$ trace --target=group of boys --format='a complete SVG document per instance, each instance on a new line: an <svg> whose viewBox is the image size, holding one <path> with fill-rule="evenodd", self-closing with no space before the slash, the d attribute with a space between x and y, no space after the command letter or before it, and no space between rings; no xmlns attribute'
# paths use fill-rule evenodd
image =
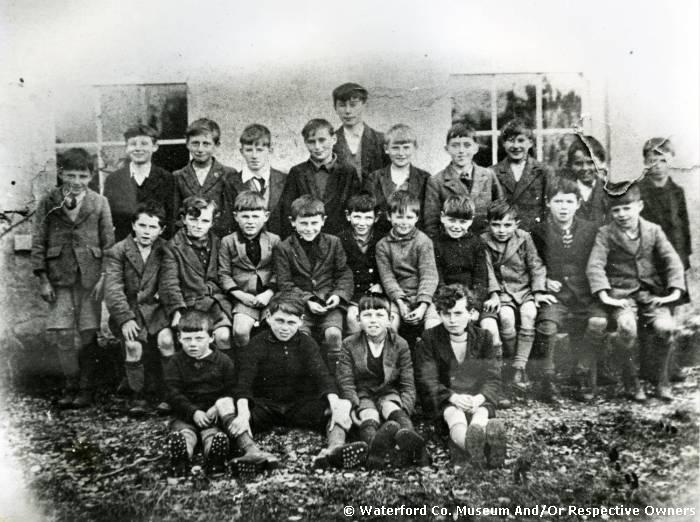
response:
<svg viewBox="0 0 700 522"><path fill-rule="evenodd" d="M222 165L213 157L221 139L218 124L205 118L192 123L185 134L192 162L172 175L150 163L158 146L155 131L140 125L125 132L128 165L107 177L103 197L87 188L92 178L92 159L81 149L68 150L59 160L61 185L40 202L36 215L32 262L50 311L47 322L50 343L57 348L66 383L59 407L89 406L98 354L96 334L100 324L100 298L104 295L111 328L122 341L125 356L123 385L131 394L130 413L143 414L148 410L148 387L163 386L156 409L174 414L168 446L174 468L185 469L200 440L208 466L221 467L233 441L241 455L234 463L243 473L276 465L277 457L259 449L251 435L279 425L319 429L327 435L327 447L313 460L316 466L348 467L363 463L378 469L388 462L426 464L430 458L410 419L418 396L425 412L449 430L450 447L456 459L469 457L475 465L501 466L505 457L506 431L495 410L508 404L501 380L520 393L530 389L526 366L536 342L544 355L539 393L544 400L556 400L554 355L558 332L580 328L575 377L583 400L593 399L604 338L615 348L626 390L637 400L645 400L634 359L638 323L656 343L656 362L645 364L661 398L670 400L669 371L674 341L673 307L687 298L684 274L690 249L684 194L667 176L673 149L667 140L653 138L643 146L647 177L619 192L605 191L601 167L606 155L594 137L581 137L569 148L567 166L558 176L532 158L533 132L520 119L509 122L500 132L506 158L488 170L472 163L478 148L474 128L458 122L449 129L445 147L453 161L434 177L410 163L418 142L410 126L395 124L384 136L365 125L362 116L368 92L357 84L343 84L333 92L334 106L344 125L336 132L327 120L311 119L301 132L311 157L285 174L270 168L271 132L257 123L242 131L240 151L247 163L241 173ZM513 360L502 377L501 358Z"/></svg>

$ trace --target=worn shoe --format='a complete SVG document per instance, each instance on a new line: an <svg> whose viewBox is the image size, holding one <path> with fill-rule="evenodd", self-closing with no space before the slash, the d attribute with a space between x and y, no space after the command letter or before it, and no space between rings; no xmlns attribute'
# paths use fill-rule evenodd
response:
<svg viewBox="0 0 700 522"><path fill-rule="evenodd" d="M626 389L628 396L637 402L644 402L648 399L638 379L635 378Z"/></svg>
<svg viewBox="0 0 700 522"><path fill-rule="evenodd" d="M396 432L395 439L395 444L399 447L398 460L395 464L400 465L410 465L419 463L422 454L425 447L425 440L413 430L407 429L401 429Z"/></svg>
<svg viewBox="0 0 700 522"><path fill-rule="evenodd" d="M667 385L658 385L656 389L656 395L659 399L670 402L674 399L672 392L671 387Z"/></svg>
<svg viewBox="0 0 700 522"><path fill-rule="evenodd" d="M205 460L205 468L209 474L210 473L220 472L224 470L229 451L229 438L223 433L217 433L212 437L211 446Z"/></svg>
<svg viewBox="0 0 700 522"><path fill-rule="evenodd" d="M498 400L497 407L499 409L508 409L512 407L512 401L509 399L504 397Z"/></svg>
<svg viewBox="0 0 700 522"><path fill-rule="evenodd" d="M171 413L172 412L172 408L169 403L168 403L164 401L160 402L156 405L155 410L158 415L167 415Z"/></svg>
<svg viewBox="0 0 700 522"><path fill-rule="evenodd" d="M470 424L467 429L465 440L465 447L471 462L474 467L483 467L486 460L485 450L486 438L485 430L483 426L472 424Z"/></svg>
<svg viewBox="0 0 700 522"><path fill-rule="evenodd" d="M504 421L498 419L492 419L487 422L485 434L486 442L485 448L486 460L489 467L494 468L498 468L503 466L506 457L507 449L507 438Z"/></svg>
<svg viewBox="0 0 700 522"><path fill-rule="evenodd" d="M88 390L81 390L74 399L72 403L72 407L78 409L88 407L93 404L93 395L92 391Z"/></svg>
<svg viewBox="0 0 700 522"><path fill-rule="evenodd" d="M170 434L166 440L166 450L167 450L170 462L170 473L174 476L183 476L189 474L189 467L190 463L187 448L185 436L179 432L175 432Z"/></svg>
<svg viewBox="0 0 700 522"><path fill-rule="evenodd" d="M148 412L148 402L143 399L135 399L131 401L129 406L128 415L135 417L140 417L146 415Z"/></svg>
<svg viewBox="0 0 700 522"><path fill-rule="evenodd" d="M279 465L279 459L273 454L262 450L255 446L248 449L245 454L232 460L231 467L233 474L241 478L251 478L261 473L277 468Z"/></svg>
<svg viewBox="0 0 700 522"><path fill-rule="evenodd" d="M387 421L380 426L376 433L374 438L369 446L367 460L367 467L370 469L379 469L384 467L386 455L394 446L396 434L401 427L396 421Z"/></svg>
<svg viewBox="0 0 700 522"><path fill-rule="evenodd" d="M512 380L511 384L514 389L521 392L525 392L529 389L530 385L529 381L526 374L525 370L521 369L515 369Z"/></svg>
<svg viewBox="0 0 700 522"><path fill-rule="evenodd" d="M332 467L340 469L346 469L356 467L365 463L367 458L368 448L366 442L355 442L346 444L330 449L325 448L313 459L312 466L315 468L325 468Z"/></svg>

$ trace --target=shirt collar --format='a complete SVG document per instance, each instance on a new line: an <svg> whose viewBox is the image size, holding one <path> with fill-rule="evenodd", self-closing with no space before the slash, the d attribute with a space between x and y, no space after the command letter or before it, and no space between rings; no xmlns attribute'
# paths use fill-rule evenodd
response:
<svg viewBox="0 0 700 522"><path fill-rule="evenodd" d="M323 163L319 163L310 158L310 161L314 167L317 172L323 168L329 172L333 168L335 164L337 159L337 154L333 153L329 161Z"/></svg>
<svg viewBox="0 0 700 522"><path fill-rule="evenodd" d="M270 166L268 165L262 168L256 172L251 171L246 164L243 167L241 173L243 183L246 183L252 179L256 177L261 178L265 180L266 184L269 184L270 172Z"/></svg>
<svg viewBox="0 0 700 522"><path fill-rule="evenodd" d="M140 166L138 166L132 162L129 165L131 177L135 177L137 176L146 178L150 174L151 168L151 163L144 164Z"/></svg>
<svg viewBox="0 0 700 522"><path fill-rule="evenodd" d="M344 132L347 138L348 134L349 135L359 139L360 138L361 138L364 131L365 126L364 123L361 123L351 130L347 128L344 128Z"/></svg>

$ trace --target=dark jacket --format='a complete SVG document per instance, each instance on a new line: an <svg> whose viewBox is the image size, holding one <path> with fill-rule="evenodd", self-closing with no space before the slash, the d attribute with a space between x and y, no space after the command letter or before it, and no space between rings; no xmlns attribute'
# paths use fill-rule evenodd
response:
<svg viewBox="0 0 700 522"><path fill-rule="evenodd" d="M291 224L288 218L291 214L291 206L294 200L303 195L308 194L324 203L327 218L324 227L325 232L331 234L338 234L347 221L345 214L345 207L349 198L359 192L359 181L353 168L337 159L330 169L328 182L325 190L325 194L321 195L315 180L316 167L310 159L291 168L288 174L280 201L282 218L281 237L284 238L292 234Z"/></svg>
<svg viewBox="0 0 700 522"><path fill-rule="evenodd" d="M590 287L585 273L587 264L595 239L598 229L594 224L575 217L571 229L573 239L570 248L564 248L562 244L561 233L556 229L556 225L550 222L537 224L532 231L532 237L538 252L547 269L547 278L560 282L562 286L560 292L554 294L558 301L568 306L587 307L593 303Z"/></svg>
<svg viewBox="0 0 700 522"><path fill-rule="evenodd" d="M71 220L63 210L63 196L61 188L54 188L40 201L34 216L31 261L34 274L45 273L53 286L66 287L79 283L84 289L91 290L98 281L102 273L103 251L114 244L114 236L109 205L106 198L88 188L75 221Z"/></svg>
<svg viewBox="0 0 700 522"><path fill-rule="evenodd" d="M372 172L363 178L362 190L366 191L375 197L379 211L379 219L375 225L382 231L387 232L391 227L388 220L388 201L391 196L397 189L391 178L391 164L378 170ZM408 186L408 192L419 200L421 204L421 209L423 209L423 202L425 198L426 188L430 175L428 172L411 165L407 182ZM419 216L418 228L422 229L424 224L423 211Z"/></svg>
<svg viewBox="0 0 700 522"><path fill-rule="evenodd" d="M329 394L338 392L335 382L323 360L318 345L310 336L300 332L286 342L282 342L275 338L271 331L263 331L254 337L241 352L237 386L234 395L236 400L244 398L252 402L256 399L265 399L281 403L291 403L325 397Z"/></svg>
<svg viewBox="0 0 700 522"><path fill-rule="evenodd" d="M286 179L287 174L272 168L270 170L269 186L266 189L266 193L269 193L268 208L270 212L270 216L266 224L266 229L271 232L277 235L281 235L282 220L288 220L287 216L282 216L280 202ZM236 195L242 192L255 189L251 182L243 183L241 172L236 171L227 179L233 188L234 200Z"/></svg>
<svg viewBox="0 0 700 522"><path fill-rule="evenodd" d="M493 201L503 197L503 191L494 171L474 164L471 190L467 189L466 185L461 181L459 175L451 163L443 170L431 177L427 182L423 214L425 231L431 239L436 239L441 229L440 217L445 200L452 196L469 196L475 206L475 219L472 229L478 235L485 227L485 221L488 205Z"/></svg>
<svg viewBox="0 0 700 522"><path fill-rule="evenodd" d="M683 189L669 178L665 186L657 188L647 176L639 184L644 207L641 213L641 217L656 224L660 225L662 229L680 257L685 270L690 268L689 256L692 252L689 221L685 195Z"/></svg>
<svg viewBox="0 0 700 522"><path fill-rule="evenodd" d="M368 174L389 164L390 160L384 149L384 134L373 129L365 124L360 143L360 154L361 172L356 172L358 181L362 182ZM337 140L333 150L339 160L345 163L350 163L348 156L351 154L345 136L344 127L340 126L336 131Z"/></svg>
<svg viewBox="0 0 700 522"><path fill-rule="evenodd" d="M277 283L280 293L290 292L307 301L315 296L324 301L331 295L337 295L343 301L348 302L351 298L354 290L352 272L348 266L341 242L339 238L322 232L318 237L317 243L312 247L316 249L315 256L316 260L313 266L300 243L300 239L294 234L276 245L273 250L273 261L277 278Z"/></svg>
<svg viewBox="0 0 700 522"><path fill-rule="evenodd" d="M218 302L222 309L228 311L230 306L218 283L218 263L220 240L210 230L209 237L209 260L206 270L196 253L190 245L184 230L180 229L165 248L159 286L159 295L169 317L176 311L188 308L194 308L201 311L209 311L214 303Z"/></svg>
<svg viewBox="0 0 700 522"><path fill-rule="evenodd" d="M190 196L201 196L216 202L219 214L212 229L219 238L231 233L234 229L234 221L232 215L233 202L237 194L233 184L230 179L236 172L233 168L225 166L214 160L212 165L203 185L200 185L191 162L183 168L174 172L175 187L173 210L179 214L183 201Z"/></svg>
<svg viewBox="0 0 700 522"><path fill-rule="evenodd" d="M346 226L339 235L346 257L347 265L351 269L353 276L354 288L352 300L356 302L365 294L369 291L370 287L376 284L381 284L376 261L376 244L380 238L376 229L374 227L365 254L361 251L353 234L352 227Z"/></svg>
<svg viewBox="0 0 700 522"><path fill-rule="evenodd" d="M624 232L614 222L600 228L596 236L595 242L588 261L586 272L593 296L603 290L611 291L613 298L626 298L642 288L657 296L667 295L671 289L676 288L685 293L686 287L682 262L660 226L640 218L639 223L640 240L638 249L634 250L630 248Z"/></svg>
<svg viewBox="0 0 700 522"><path fill-rule="evenodd" d="M482 393L486 399L483 406L489 409L492 416L501 392L501 364L498 351L494 346L491 334L487 331L479 328L470 323L467 330L467 354L460 368L451 346L449 334L443 325L436 326L423 332L416 345L416 377L419 395L428 414L440 419L445 407L449 405L448 401L453 392L451 383L456 371L467 371L467 380L474 382L473 387L469 390L471 395Z"/></svg>
<svg viewBox="0 0 700 522"><path fill-rule="evenodd" d="M503 292L509 294L519 306L533 293L540 292L546 292L546 269L539 256L530 234L517 228L515 233L508 241L503 255L499 257L497 249L497 243L491 236L489 232L485 232L481 237L486 245L495 277L492 281L497 282L494 286L489 288L489 293L496 292Z"/></svg>
<svg viewBox="0 0 700 522"><path fill-rule="evenodd" d="M435 256L439 279L439 286L457 283L463 285L472 291L476 301L475 306L479 311L483 303L488 297L489 280L494 277L489 258L486 252L486 247L482 239L469 231L466 235L458 239L451 238L443 231L435 242Z"/></svg>
<svg viewBox="0 0 700 522"><path fill-rule="evenodd" d="M150 255L144 263L133 236L129 236L105 252L104 260L105 270L105 281L104 290L105 302L110 315L110 324L117 335L121 334L120 327L129 320L135 320L140 328L146 328L149 334L154 334L169 325L157 297L159 277L164 254L165 242L159 238L153 243Z"/></svg>
<svg viewBox="0 0 700 522"><path fill-rule="evenodd" d="M520 180L516 183L507 158L491 167L496 174L504 193L504 198L510 202L517 205L519 210L520 228L529 232L537 222L544 222L547 210L546 203L546 197L548 186L554 182L554 173L549 167L540 163L532 157L528 157L527 162Z"/></svg>
<svg viewBox="0 0 700 522"><path fill-rule="evenodd" d="M342 398L350 401L354 407L359 407L361 399L366 398L375 399L384 395L395 394L400 398L401 405L408 413L412 413L415 404L416 394L413 369L410 350L406 341L389 329L383 349L382 356L384 375L382 380L369 370L367 363L369 348L366 336L363 332L356 333L344 339L340 358L336 371L336 379Z"/></svg>
<svg viewBox="0 0 700 522"><path fill-rule="evenodd" d="M580 200L581 204L579 208L576 212L576 216L594 224L598 227L602 226L608 219L609 201L604 187L605 180L597 178L590 195L588 201ZM561 175L575 182L577 181L577 177L566 168Z"/></svg>
<svg viewBox="0 0 700 522"><path fill-rule="evenodd" d="M155 165L151 166L150 174L139 187L131 176L129 164L109 175L105 180L103 195L108 199L115 231L115 241L121 241L132 233L132 217L139 203L150 200L156 201L162 204L165 210L165 229L162 237L169 239L174 233L174 225L176 218L176 211L174 207L175 187L175 181L172 173Z"/></svg>
<svg viewBox="0 0 700 522"><path fill-rule="evenodd" d="M168 403L172 406L176 417L185 422L193 423L193 415L198 410L205 412L221 397L232 397L235 384L235 370L234 365L230 358L214 348L210 355L202 359L194 359L182 351L177 352L168 362L164 369L164 378Z"/></svg>

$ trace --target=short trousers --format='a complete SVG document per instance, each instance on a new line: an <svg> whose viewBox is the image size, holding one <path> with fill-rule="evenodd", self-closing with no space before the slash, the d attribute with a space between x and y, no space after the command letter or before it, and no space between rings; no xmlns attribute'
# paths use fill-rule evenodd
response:
<svg viewBox="0 0 700 522"><path fill-rule="evenodd" d="M216 425L206 428L200 428L191 423L186 422L180 419L173 419L170 424L170 432L190 431L194 433L202 440L210 437L223 431Z"/></svg>
<svg viewBox="0 0 700 522"><path fill-rule="evenodd" d="M374 409L381 412L382 403L387 402L394 402L399 408L403 408L403 404L399 395L395 393L390 393L382 396L366 397L360 398L360 403L358 409L359 412L365 409Z"/></svg>
<svg viewBox="0 0 700 522"><path fill-rule="evenodd" d="M244 314L258 322L260 321L263 316L265 309L251 307L239 302L238 302L233 305L232 312L233 317L237 314Z"/></svg>
<svg viewBox="0 0 700 522"><path fill-rule="evenodd" d="M590 318L607 318L608 312L602 304L592 302L588 308L580 307L570 307L560 302L557 302L552 304L543 306L538 309L537 322L548 320L556 323L559 328L568 327L568 323L572 320L579 324L571 325L579 328L581 323L585 323Z"/></svg>
<svg viewBox="0 0 700 522"><path fill-rule="evenodd" d="M56 299L53 303L49 303L49 310L46 320L46 330L75 329L80 332L88 330L99 330L101 322L101 303L92 299L90 290L84 289L79 283L70 287L54 287Z"/></svg>
<svg viewBox="0 0 700 522"><path fill-rule="evenodd" d="M342 331L344 322L343 311L340 309L336 308L322 315L311 314L310 312L305 313L303 323L300 330L313 336L313 330L317 330L321 336L328 328L335 327Z"/></svg>

